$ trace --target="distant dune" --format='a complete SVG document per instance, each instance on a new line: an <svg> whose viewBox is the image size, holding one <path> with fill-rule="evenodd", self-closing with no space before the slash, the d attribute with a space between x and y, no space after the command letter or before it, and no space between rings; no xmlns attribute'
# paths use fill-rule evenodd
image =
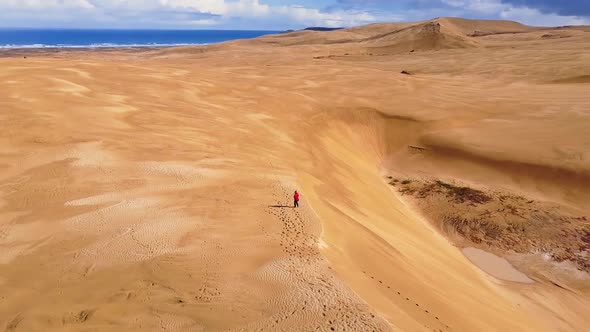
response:
<svg viewBox="0 0 590 332"><path fill-rule="evenodd" d="M349 43L362 43L368 47L390 52L396 52L413 50L431 50L453 48L464 48L475 47L479 44L472 37L505 33L519 33L535 31L535 28L526 26L516 22L506 21L478 21L455 18L439 18L432 20L414 23L394 23L376 24L346 29L339 29L328 34L316 33L307 33L303 31L293 32L279 37L287 45ZM275 43L276 36L272 36L262 39Z"/></svg>
<svg viewBox="0 0 590 332"><path fill-rule="evenodd" d="M315 31L331 31L340 30L344 28L337 28L319 27L309 27L302 30Z"/></svg>
<svg viewBox="0 0 590 332"><path fill-rule="evenodd" d="M416 51L427 51L449 49L490 48L502 47L502 42L505 48L511 46L511 40L518 42L535 42L539 40L574 37L584 38L584 30L590 28L582 26L560 27L533 27L510 21L487 20L472 20L457 18L438 18L431 20L412 23L382 23L344 29L311 28L258 38L251 40L229 42L220 45L267 46L301 46L318 47L324 45L332 45L332 51L339 50L345 53L352 54L364 53L377 55L394 54ZM163 51L169 53L175 53L175 49ZM201 51L205 48L187 48ZM216 46L207 50L219 50Z"/></svg>

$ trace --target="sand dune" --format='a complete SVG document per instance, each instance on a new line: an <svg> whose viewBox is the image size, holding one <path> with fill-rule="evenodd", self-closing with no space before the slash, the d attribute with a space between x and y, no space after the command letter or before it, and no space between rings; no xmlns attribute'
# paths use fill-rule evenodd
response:
<svg viewBox="0 0 590 332"><path fill-rule="evenodd" d="M484 331L582 331L589 325L590 277L588 273L590 174L590 97L586 78L590 73L590 36L583 27L535 28L512 22L441 18L423 22L373 25L329 32L297 32L208 46L148 50L60 51L10 51L0 58L0 280L0 327L7 331ZM291 193L296 189L302 193L302 208L292 209Z"/></svg>
<svg viewBox="0 0 590 332"><path fill-rule="evenodd" d="M364 41L372 45L367 49L371 52L387 53L388 52L407 52L419 50L432 50L477 47L477 43L466 36L461 35L452 30L447 28L439 22L429 22L412 26L382 35L371 37Z"/></svg>
<svg viewBox="0 0 590 332"><path fill-rule="evenodd" d="M472 36L498 34L529 32L539 28L530 27L514 21L498 20L472 20L460 18L439 18L438 21L459 33Z"/></svg>

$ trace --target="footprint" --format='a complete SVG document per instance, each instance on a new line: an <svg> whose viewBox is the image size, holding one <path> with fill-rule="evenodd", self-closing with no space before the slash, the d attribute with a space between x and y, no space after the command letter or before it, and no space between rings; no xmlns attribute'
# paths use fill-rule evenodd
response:
<svg viewBox="0 0 590 332"><path fill-rule="evenodd" d="M15 330L23 319L23 318L19 313L14 319L7 324L5 331L11 331Z"/></svg>
<svg viewBox="0 0 590 332"><path fill-rule="evenodd" d="M82 311L75 313L69 313L63 316L62 320L64 324L72 324L83 323L87 321L92 316L93 312L93 310L82 310Z"/></svg>

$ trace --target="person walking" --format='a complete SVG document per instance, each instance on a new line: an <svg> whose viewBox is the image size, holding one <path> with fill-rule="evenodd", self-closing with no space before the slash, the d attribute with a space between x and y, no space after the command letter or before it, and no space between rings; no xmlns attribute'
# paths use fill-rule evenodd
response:
<svg viewBox="0 0 590 332"><path fill-rule="evenodd" d="M293 199L294 197L294 208L297 208L299 205L299 194L296 190L294 193Z"/></svg>

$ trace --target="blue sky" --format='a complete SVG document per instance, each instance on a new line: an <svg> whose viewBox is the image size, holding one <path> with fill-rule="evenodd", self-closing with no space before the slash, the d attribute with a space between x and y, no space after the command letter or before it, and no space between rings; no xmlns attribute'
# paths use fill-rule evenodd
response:
<svg viewBox="0 0 590 332"><path fill-rule="evenodd" d="M471 18L516 20L527 24L548 26L561 25L590 24L590 0L315 0L0 0L0 27L100 28L159 28L206 29L249 29L272 30L295 29L311 26L341 27L372 23L422 20L443 16L455 16Z"/></svg>

